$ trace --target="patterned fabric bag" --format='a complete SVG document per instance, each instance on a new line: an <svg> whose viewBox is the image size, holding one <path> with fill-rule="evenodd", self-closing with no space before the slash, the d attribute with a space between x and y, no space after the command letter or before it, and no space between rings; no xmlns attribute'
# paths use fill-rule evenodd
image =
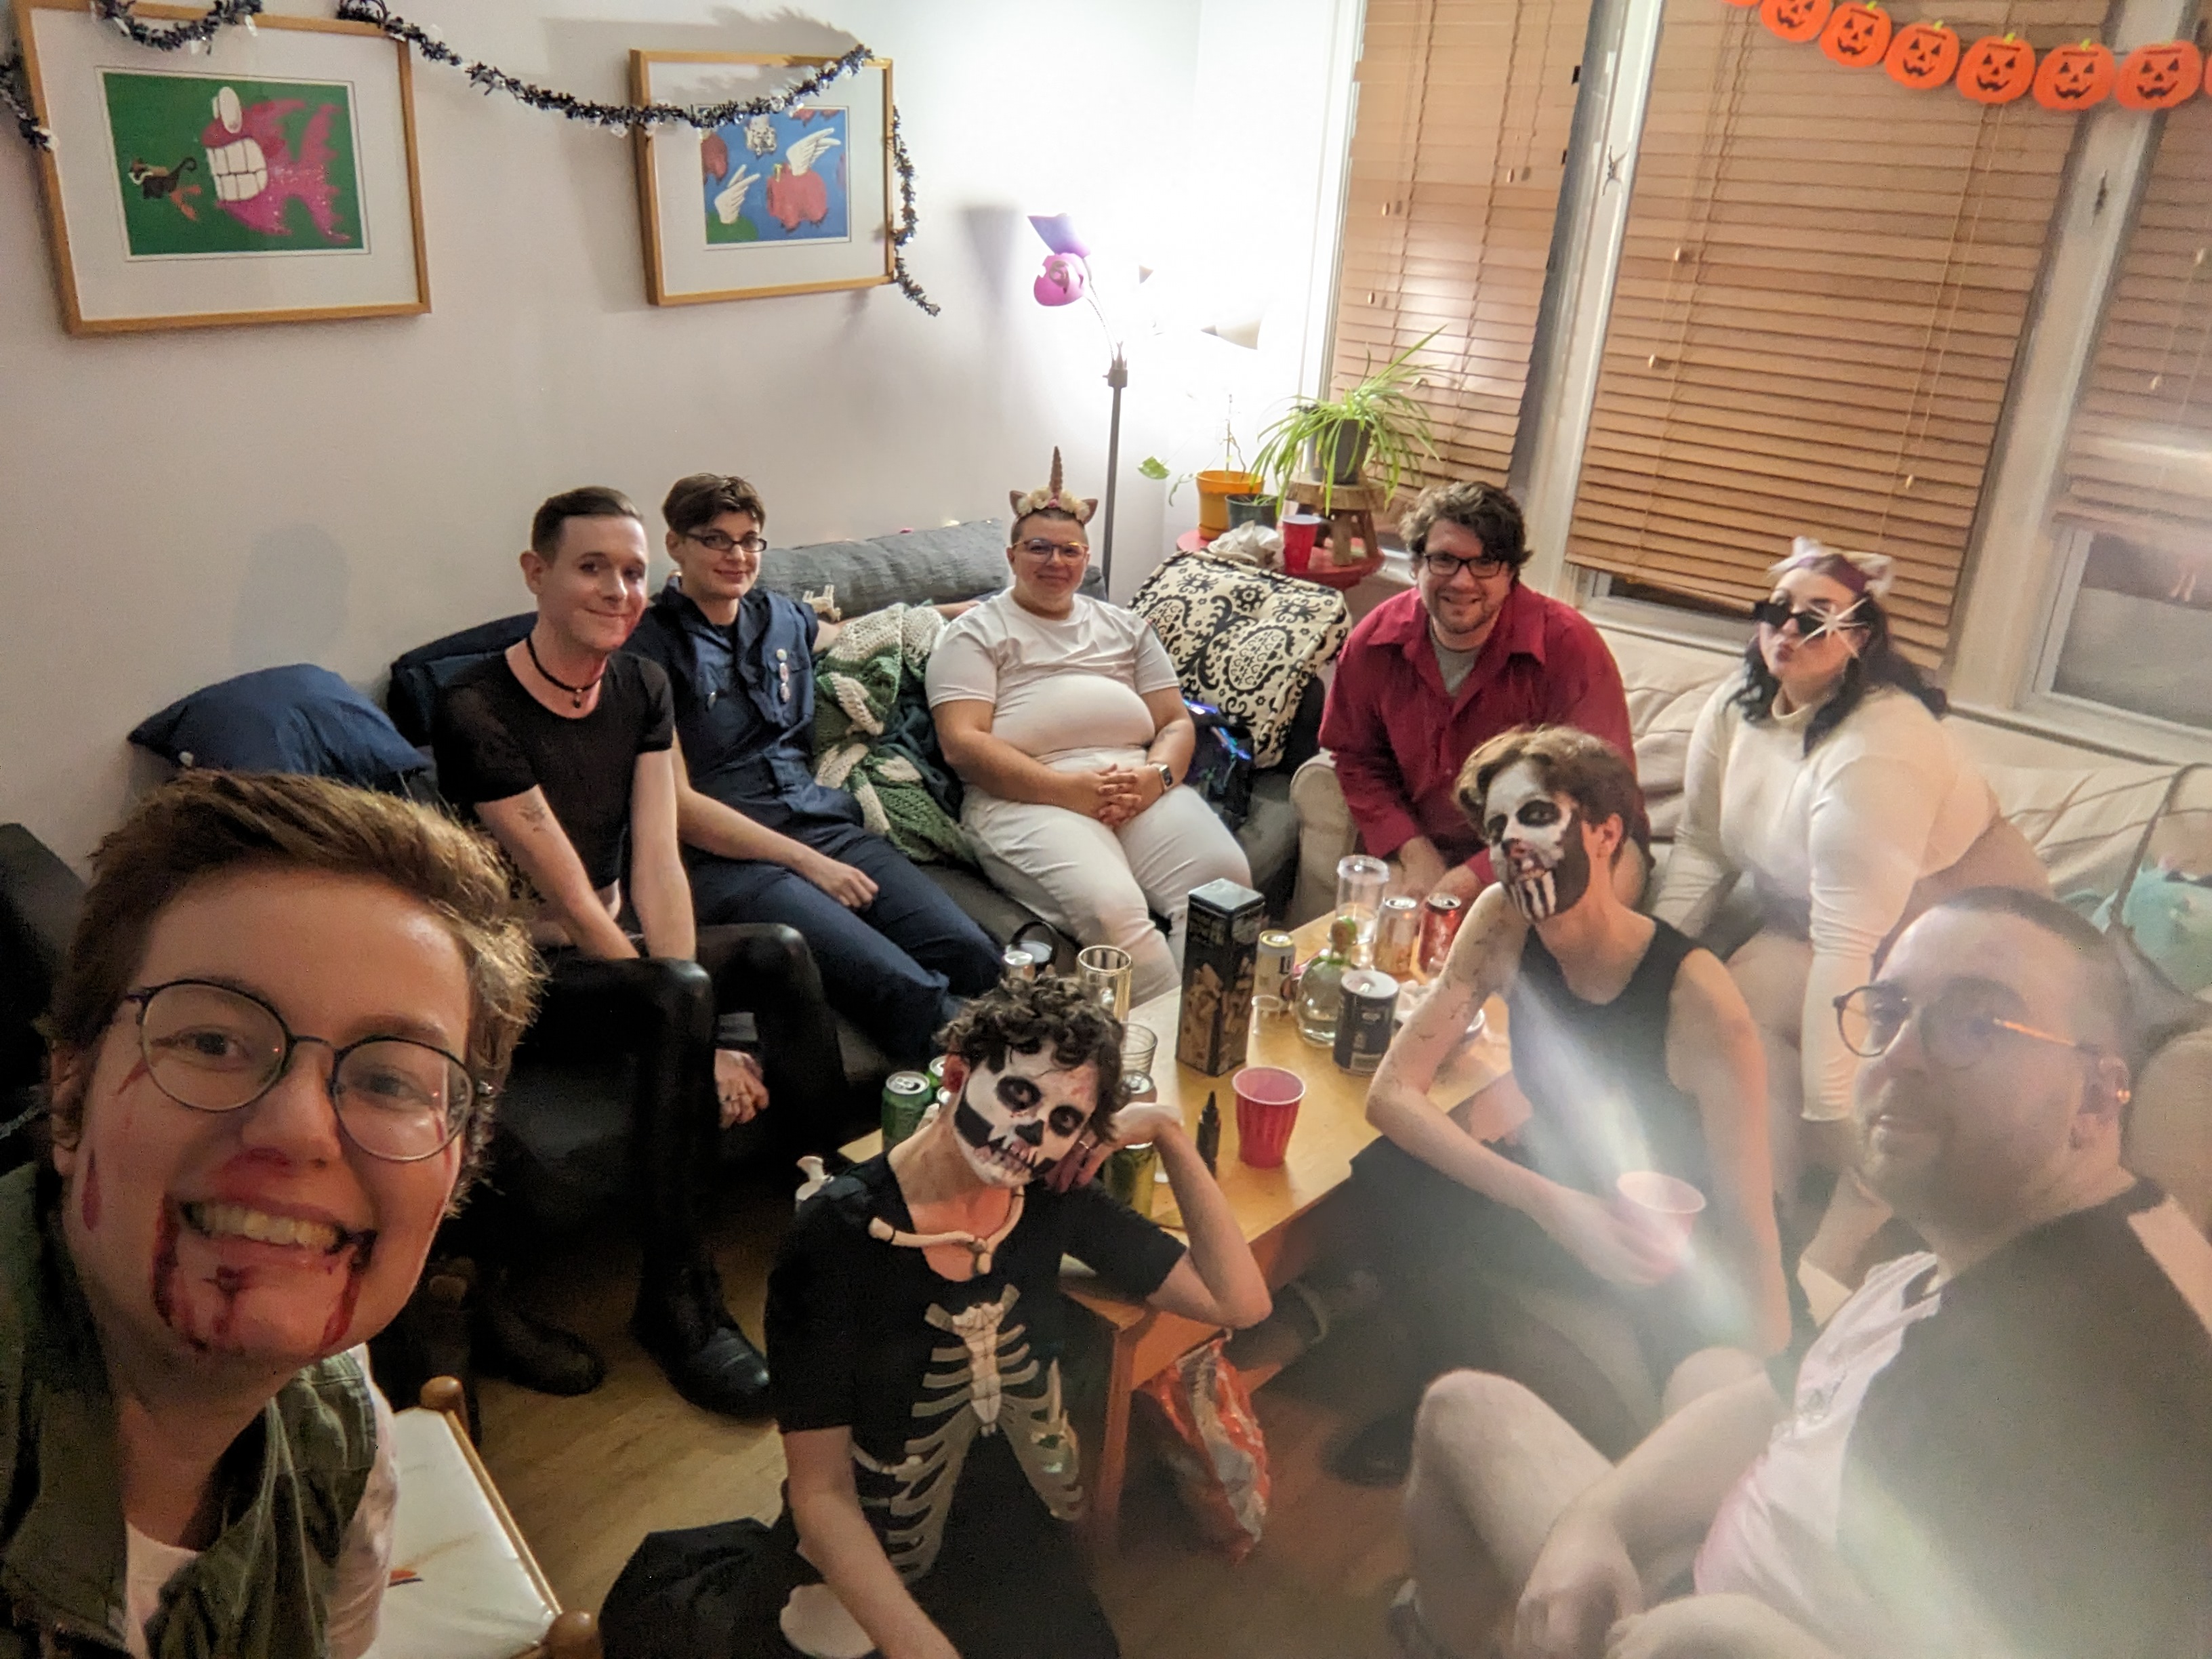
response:
<svg viewBox="0 0 2212 1659"><path fill-rule="evenodd" d="M1152 623L1176 665L1183 695L1241 719L1249 734L1255 768L1267 769L1279 764L1307 684L1340 650L1351 629L1344 596L1319 584L1190 553L1169 559L1149 576L1132 601L1132 609Z"/></svg>
<svg viewBox="0 0 2212 1659"><path fill-rule="evenodd" d="M817 782L852 793L860 802L866 827L888 837L912 860L974 865L973 851L957 822L961 795L958 781L942 761L923 688L927 661L945 623L933 607L896 605L848 621L834 642L817 657L817 689L813 741Z"/></svg>

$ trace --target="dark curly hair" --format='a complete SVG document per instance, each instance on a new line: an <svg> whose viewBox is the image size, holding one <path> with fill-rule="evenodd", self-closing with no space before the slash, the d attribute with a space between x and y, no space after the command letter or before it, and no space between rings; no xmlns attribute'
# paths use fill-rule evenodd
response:
<svg viewBox="0 0 2212 1659"><path fill-rule="evenodd" d="M1847 664L1837 690L1808 721L1802 751L1808 756L1861 704L1869 690L1887 684L1919 700L1933 716L1942 719L1949 708L1948 696L1895 647L1886 612L1872 594L1863 594L1842 616L1842 620L1866 630L1866 644ZM1759 723L1771 718L1772 704L1780 683L1765 663L1756 629L1745 652L1744 684L1734 699L1748 722Z"/></svg>
<svg viewBox="0 0 2212 1659"><path fill-rule="evenodd" d="M940 1051L974 1066L1002 1069L1010 1053L1036 1054L1048 1050L1056 1066L1073 1071L1088 1064L1097 1067L1097 1102L1089 1127L1100 1139L1110 1138L1110 1124L1121 1104L1122 1026L1068 978L1042 975L1031 981L1010 977L974 1000L938 1035Z"/></svg>
<svg viewBox="0 0 2212 1659"><path fill-rule="evenodd" d="M1401 522L1400 535L1408 550L1416 555L1425 552L1429 532L1439 520L1455 524L1480 539L1485 554L1518 571L1528 559L1523 517L1519 505L1509 492L1480 481L1468 481L1433 486L1423 490Z"/></svg>

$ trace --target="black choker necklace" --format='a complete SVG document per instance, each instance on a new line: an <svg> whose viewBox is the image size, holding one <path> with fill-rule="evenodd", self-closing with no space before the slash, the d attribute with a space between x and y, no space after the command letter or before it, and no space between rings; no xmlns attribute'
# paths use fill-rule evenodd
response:
<svg viewBox="0 0 2212 1659"><path fill-rule="evenodd" d="M599 684L605 675L606 665L603 663L599 674L583 685L573 685L556 678L545 669L535 648L533 632L526 635L524 642L532 665L542 678L558 689L571 695L573 707L580 710L583 708L586 696Z"/></svg>

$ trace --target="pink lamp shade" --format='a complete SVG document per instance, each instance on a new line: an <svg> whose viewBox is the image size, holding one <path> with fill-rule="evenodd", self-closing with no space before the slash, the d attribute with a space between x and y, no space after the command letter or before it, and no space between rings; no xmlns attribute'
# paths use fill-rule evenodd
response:
<svg viewBox="0 0 2212 1659"><path fill-rule="evenodd" d="M1033 295L1039 305L1050 307L1071 304L1083 297L1085 285L1085 271L1079 259L1055 252L1047 256L1042 270L1033 283Z"/></svg>

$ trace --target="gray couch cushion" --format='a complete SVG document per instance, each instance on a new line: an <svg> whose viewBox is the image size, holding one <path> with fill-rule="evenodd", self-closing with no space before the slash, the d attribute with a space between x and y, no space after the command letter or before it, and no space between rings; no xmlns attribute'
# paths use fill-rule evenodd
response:
<svg viewBox="0 0 2212 1659"><path fill-rule="evenodd" d="M856 617L900 602L936 604L972 599L996 592L1007 586L1006 528L1002 521L988 520L884 535L863 541L840 541L769 550L762 562L761 586L795 599L833 586L836 605L844 617ZM1095 562L1085 580L1085 591L1103 598L1103 588Z"/></svg>

